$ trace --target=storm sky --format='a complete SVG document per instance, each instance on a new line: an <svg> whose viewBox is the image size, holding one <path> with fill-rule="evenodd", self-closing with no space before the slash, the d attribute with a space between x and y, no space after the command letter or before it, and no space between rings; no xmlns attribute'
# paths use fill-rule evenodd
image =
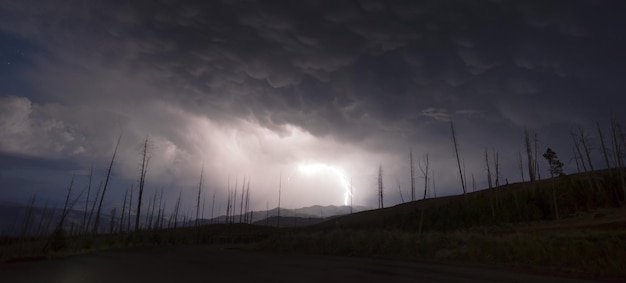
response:
<svg viewBox="0 0 626 283"><path fill-rule="evenodd" d="M596 120L607 130L610 114L625 122L626 80L626 11L624 1L129 1L0 1L0 200L23 203L36 192L38 201L62 204L71 178L75 175L75 195L86 187L89 168L93 164L95 189L104 177L118 137L122 137L104 207L120 207L125 191L139 180L142 142L148 137L150 158L145 198L162 189L171 209L180 191L185 209L195 207L200 172L204 163L203 197L209 200L216 191L216 208L224 212L227 186L241 188L242 178L250 179L251 207L255 210L277 207L279 180L283 180L281 206L290 208L311 205L344 204L347 184L352 183L354 204L376 207L378 166L384 168L385 206L400 203L399 182L405 199L409 198L409 150L414 152L419 196L424 192L418 163L428 153L435 183L430 196L462 193L450 130L450 120L455 124L461 157L469 180L473 173L478 188L486 187L485 148L499 153L502 183L521 181L517 156L523 150L524 128L537 135L541 153L550 146L564 162L566 173L577 170L572 160L571 129L580 126L595 134ZM549 175L544 159L539 161L542 176ZM598 139L594 140L593 154L599 157Z"/></svg>

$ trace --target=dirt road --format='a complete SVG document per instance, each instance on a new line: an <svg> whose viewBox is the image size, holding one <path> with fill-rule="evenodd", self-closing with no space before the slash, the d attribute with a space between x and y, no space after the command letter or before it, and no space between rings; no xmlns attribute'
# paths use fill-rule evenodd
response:
<svg viewBox="0 0 626 283"><path fill-rule="evenodd" d="M586 282L581 281L508 272L500 269L490 269L425 262L414 262L342 257L275 254L207 246L169 246L165 247L143 247L120 250L113 250L55 260L0 264L0 282L94 282L111 282L115 283L130 282L170 283L181 282L420 282Z"/></svg>

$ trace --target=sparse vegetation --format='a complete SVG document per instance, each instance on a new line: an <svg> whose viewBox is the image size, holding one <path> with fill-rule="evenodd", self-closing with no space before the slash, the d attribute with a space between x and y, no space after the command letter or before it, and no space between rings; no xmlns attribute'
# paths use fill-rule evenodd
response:
<svg viewBox="0 0 626 283"><path fill-rule="evenodd" d="M252 244L252 248L263 250L416 259L468 260L494 264L507 264L602 276L626 276L626 250L622 249L626 241L626 212L623 207L626 198L622 150L626 145L619 123L611 120L610 149L598 127L605 164L614 166L602 171L592 166L590 138L580 127L572 136L574 159L583 172L563 174L563 164L549 147L542 156L547 160L550 179L541 180L537 162L538 140L535 133L533 146L530 133L525 131L525 148L529 181L502 185L498 151L484 150L488 189L476 191L474 174L472 174L472 193L466 190L466 176L459 156L454 124L450 124L463 195L436 197L434 173L430 167L428 154L417 163L424 179L423 199L389 207L383 205L383 166L378 166L378 210L352 213L352 198L350 194L350 214L321 221L309 221L310 226L294 227L304 223L295 212L287 217L281 213L282 172L279 178L277 216L270 217L269 206L264 223L269 226L250 225L253 214L250 208L250 177L242 179L241 196L237 195L238 179L232 189L229 181L225 216L213 218L216 195L214 190L211 211L211 226L199 218L204 167L201 171L193 219L193 209L182 207L181 200L183 193L181 189L167 220L162 189L157 209L158 190L155 190L145 215L140 217L142 195L149 158L147 153L148 139L143 143L142 164L135 218L135 228L130 229L134 190L131 184L128 206L126 192L119 217L112 208L108 229L100 230L101 208L120 139L119 138L104 181L100 185L93 200L89 200L93 167L90 171L85 208L76 227L64 225L64 220L82 194L71 200L73 178L70 184L59 223L50 234L48 229L55 209L44 208L36 230L32 227L36 220L34 211L35 194L29 201L24 212L19 237L4 237L0 243L1 259L32 257L38 258L84 252L108 248L142 245L203 244ZM413 154L410 150L411 198L416 199ZM525 176L522 152L517 152L517 163L523 180ZM239 223L236 223L236 202L239 202ZM95 211L95 222L90 226ZM435 198L429 198L431 190ZM399 180L398 189L402 197Z"/></svg>

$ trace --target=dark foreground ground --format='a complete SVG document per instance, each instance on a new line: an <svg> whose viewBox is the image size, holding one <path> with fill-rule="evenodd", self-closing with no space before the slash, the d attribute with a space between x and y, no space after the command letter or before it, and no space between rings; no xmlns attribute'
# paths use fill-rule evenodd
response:
<svg viewBox="0 0 626 283"><path fill-rule="evenodd" d="M116 283L129 282L137 283L142 282L238 282L531 282L535 283L548 282L590 282L585 281L516 273L500 269L493 269L428 262L414 262L359 258L267 253L248 251L225 247L205 246L163 246L159 247L142 247L119 250L113 250L52 260L0 264L0 282L112 282Z"/></svg>

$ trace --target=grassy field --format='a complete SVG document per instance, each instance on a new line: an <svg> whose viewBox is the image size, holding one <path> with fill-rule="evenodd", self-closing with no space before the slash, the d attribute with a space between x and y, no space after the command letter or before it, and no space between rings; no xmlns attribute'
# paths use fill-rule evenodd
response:
<svg viewBox="0 0 626 283"><path fill-rule="evenodd" d="M391 258L400 259L425 259L446 260L511 266L541 272L561 273L566 275L596 278L626 278L626 212L622 209L592 211L576 217L558 221L529 223L515 225L479 226L461 230L441 232L431 231L421 233L398 230L375 229L377 230L336 228L327 230L304 229L287 233L274 234L267 240L258 245L258 249L290 252ZM597 215L602 215L602 221L593 221Z"/></svg>

